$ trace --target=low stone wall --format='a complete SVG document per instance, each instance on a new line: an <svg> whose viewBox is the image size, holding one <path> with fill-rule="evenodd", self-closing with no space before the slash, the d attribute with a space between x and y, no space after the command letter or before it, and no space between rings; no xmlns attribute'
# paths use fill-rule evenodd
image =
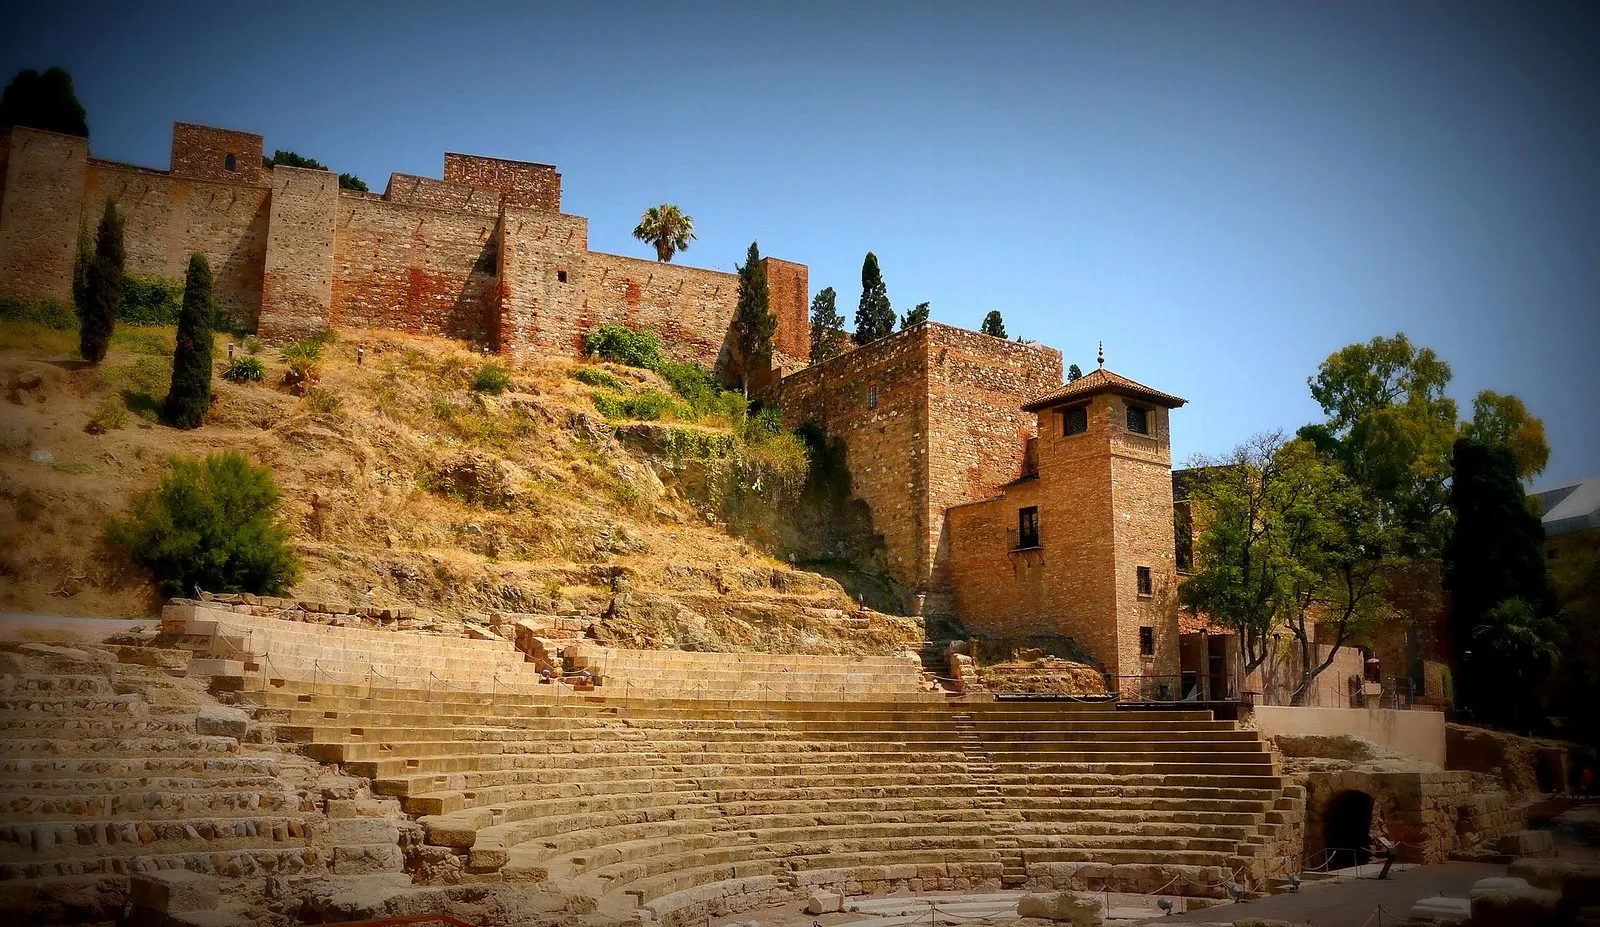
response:
<svg viewBox="0 0 1600 927"><path fill-rule="evenodd" d="M1471 773L1451 771L1419 771L1389 772L1353 769L1336 772L1313 772L1304 777L1308 794L1305 822L1305 868L1320 869L1324 863L1325 814L1332 800L1347 792L1360 791L1373 797L1373 832L1375 836L1380 822L1386 827L1390 838L1399 844L1398 858L1403 862L1434 863L1447 861L1453 853L1467 850L1525 826L1525 818L1512 804L1507 792L1484 791Z"/></svg>
<svg viewBox="0 0 1600 927"><path fill-rule="evenodd" d="M202 593L199 599L173 598L167 604L199 606L261 617L269 617L314 624L348 627L382 628L402 631L425 629L430 623L419 620L412 609L401 607L360 606L337 603L244 594L222 594Z"/></svg>
<svg viewBox="0 0 1600 927"><path fill-rule="evenodd" d="M1120 892L1144 894L1157 893L1209 898L1227 898L1226 884L1234 879L1235 874L1220 866L1163 865L1060 862L1027 863L1027 891L1055 891Z"/></svg>
<svg viewBox="0 0 1600 927"><path fill-rule="evenodd" d="M1444 717L1440 712L1381 709L1278 707L1257 705L1253 712L1257 729L1266 737L1282 734L1307 735L1351 735L1371 741L1390 749L1441 767L1446 765L1446 738Z"/></svg>

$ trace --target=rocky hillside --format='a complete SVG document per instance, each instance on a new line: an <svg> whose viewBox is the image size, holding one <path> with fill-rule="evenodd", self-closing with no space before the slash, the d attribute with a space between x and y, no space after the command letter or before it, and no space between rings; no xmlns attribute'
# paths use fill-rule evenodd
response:
<svg viewBox="0 0 1600 927"><path fill-rule="evenodd" d="M169 457L238 448L275 470L305 568L293 596L315 600L408 608L442 623L475 618L496 610L599 618L601 638L626 646L817 652L883 651L923 637L919 620L874 614L861 623L858 600L893 609L896 593L874 572L864 516L806 466L805 446L789 434L744 441L738 422L690 413L654 372L554 358L510 370L510 384L499 394L471 388L485 360L459 343L384 333L342 332L323 348L313 381L290 387L279 351L247 343L266 370L262 383L215 382L216 400L204 426L188 433L157 423L153 410L166 390L173 340L172 329L119 327L109 356L97 367L75 360L75 334L0 322L0 609L104 617L151 615L161 599L149 576L102 540L104 521L159 478ZM218 336L217 370L227 363L228 338Z"/></svg>

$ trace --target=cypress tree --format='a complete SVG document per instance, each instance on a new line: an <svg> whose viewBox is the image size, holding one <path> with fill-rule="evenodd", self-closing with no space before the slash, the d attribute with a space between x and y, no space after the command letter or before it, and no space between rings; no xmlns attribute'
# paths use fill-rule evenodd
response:
<svg viewBox="0 0 1600 927"><path fill-rule="evenodd" d="M814 296L811 306L811 339L810 358L813 363L818 363L838 355L841 350L838 339L843 333L844 317L837 311L835 290L828 286Z"/></svg>
<svg viewBox="0 0 1600 927"><path fill-rule="evenodd" d="M210 405L213 343L212 322L215 316L211 270L205 257L198 253L191 256L186 278L183 302L179 316L171 382L164 409L167 420L177 428L190 429L200 425Z"/></svg>
<svg viewBox="0 0 1600 927"><path fill-rule="evenodd" d="M761 261L757 244L753 241L748 249L746 263L739 267L738 301L733 323L740 353L740 361L744 371L744 385L747 393L750 370L758 364L764 364L771 359L772 339L777 327L777 318L769 309L769 289L764 266Z"/></svg>
<svg viewBox="0 0 1600 927"><path fill-rule="evenodd" d="M980 329L981 333L1004 339L1007 335L1002 316L998 310L991 310L984 318Z"/></svg>
<svg viewBox="0 0 1600 927"><path fill-rule="evenodd" d="M85 307L80 322L80 354L91 363L99 363L106 354L116 318L120 313L123 294L125 255L123 237L123 221L108 198L96 235L95 254L85 282Z"/></svg>
<svg viewBox="0 0 1600 927"><path fill-rule="evenodd" d="M859 345L865 345L893 333L896 318L886 294L886 288L875 253L869 252L865 258L862 269L862 291L855 319L854 341Z"/></svg>

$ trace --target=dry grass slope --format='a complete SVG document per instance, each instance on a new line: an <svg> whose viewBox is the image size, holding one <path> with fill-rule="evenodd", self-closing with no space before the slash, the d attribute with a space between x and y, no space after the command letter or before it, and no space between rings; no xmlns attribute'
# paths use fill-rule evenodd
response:
<svg viewBox="0 0 1600 927"><path fill-rule="evenodd" d="M273 348L258 348L266 380L246 385L215 379L216 401L203 428L180 432L152 420L170 371L172 329L122 327L99 368L73 360L74 334L6 322L0 329L0 387L6 392L0 423L0 609L106 617L151 615L157 596L148 576L101 543L103 522L159 477L169 457L240 448L276 472L307 570L293 593L300 598L377 605L406 605L443 624L499 610L600 618L601 639L626 646L814 652L888 651L923 636L919 620L875 615L868 631L848 629L855 603L834 580L797 570L728 532L701 502L687 497L670 460L617 437L615 426L595 410L594 389L573 377L581 362L552 359L512 369L510 387L496 396L469 388L484 360L456 342L386 333L346 332L323 349L315 381L292 388L283 383L287 367ZM628 388L670 390L653 372L601 364ZM229 356L225 335L215 351L219 374ZM726 433L724 424L712 421L682 427Z"/></svg>

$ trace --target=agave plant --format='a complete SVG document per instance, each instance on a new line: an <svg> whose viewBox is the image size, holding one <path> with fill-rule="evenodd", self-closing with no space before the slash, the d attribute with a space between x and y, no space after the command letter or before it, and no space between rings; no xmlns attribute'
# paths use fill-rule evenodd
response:
<svg viewBox="0 0 1600 927"><path fill-rule="evenodd" d="M687 250L690 241L695 240L692 217L683 214L677 206L668 204L648 208L643 215L640 222L633 232L634 237L652 245L656 250L659 261L670 262L675 252Z"/></svg>

